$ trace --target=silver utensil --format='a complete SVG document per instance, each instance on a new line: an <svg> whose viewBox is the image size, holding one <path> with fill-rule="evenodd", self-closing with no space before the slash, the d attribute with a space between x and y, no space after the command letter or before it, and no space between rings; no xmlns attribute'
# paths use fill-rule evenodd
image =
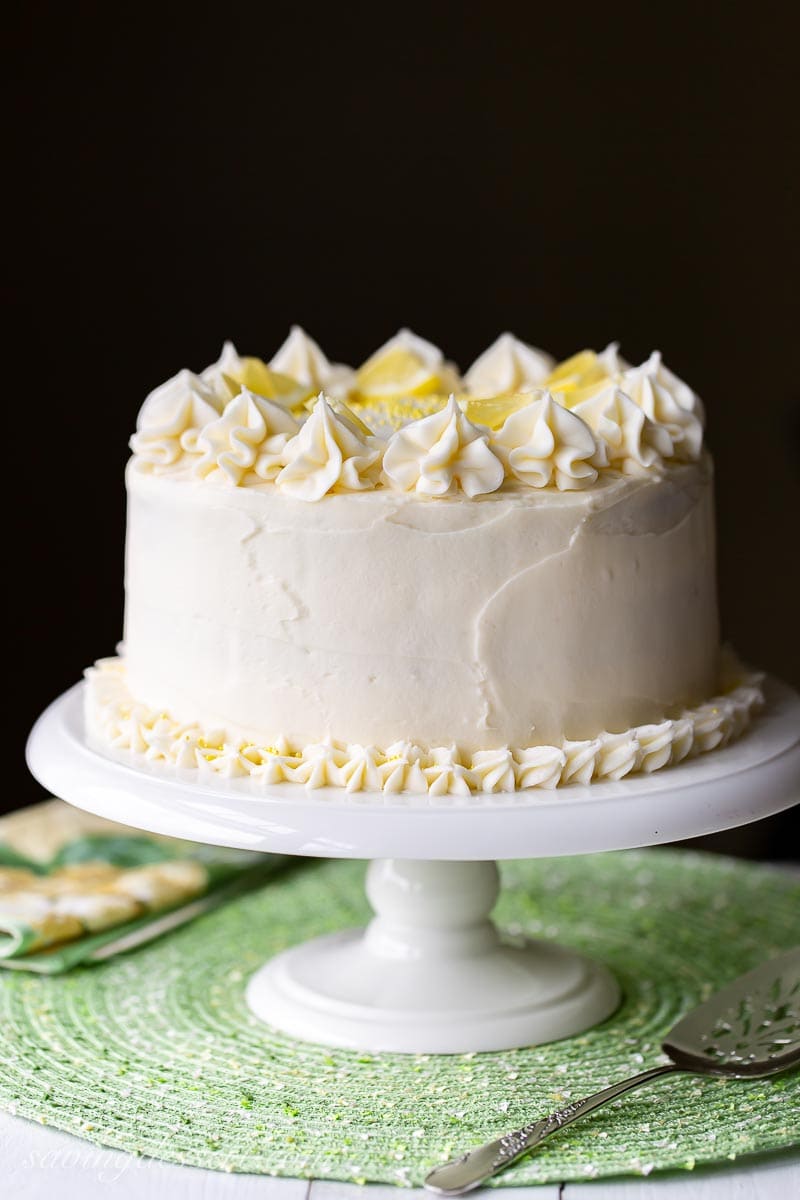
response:
<svg viewBox="0 0 800 1200"><path fill-rule="evenodd" d="M661 1046L670 1062L641 1073L570 1104L547 1117L535 1121L431 1170L425 1180L425 1188L439 1195L454 1196L471 1191L530 1152L552 1134L627 1091L665 1075L686 1072L743 1079L768 1076L800 1064L800 947L766 962L732 982L676 1023Z"/></svg>

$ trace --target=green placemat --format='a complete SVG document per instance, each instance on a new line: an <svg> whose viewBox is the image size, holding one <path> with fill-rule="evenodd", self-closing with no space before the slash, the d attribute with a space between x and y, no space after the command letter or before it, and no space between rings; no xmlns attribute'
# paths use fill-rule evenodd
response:
<svg viewBox="0 0 800 1200"><path fill-rule="evenodd" d="M359 923L369 914L362 889L364 864L345 862L310 863L137 953L60 978L17 976L0 979L0 1104L12 1111L105 1145L179 1162L234 1171L417 1185L432 1164L660 1060L659 1042L674 1020L726 980L800 941L800 885L767 869L700 854L659 850L504 864L504 888L495 916L509 931L559 939L608 962L626 993L622 1008L605 1025L572 1040L510 1052L454 1056L371 1055L321 1048L276 1035L250 1015L243 1000L247 976L274 952L311 935ZM498 1179L505 1186L693 1166L800 1143L800 1071L769 1080L738 1082L683 1076L658 1081L554 1136L538 1153Z"/></svg>

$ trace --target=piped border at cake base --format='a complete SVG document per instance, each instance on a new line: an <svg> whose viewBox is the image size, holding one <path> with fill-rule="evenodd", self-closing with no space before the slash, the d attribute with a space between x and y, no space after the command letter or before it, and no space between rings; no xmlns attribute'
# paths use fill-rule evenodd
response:
<svg viewBox="0 0 800 1200"><path fill-rule="evenodd" d="M183 723L136 700L129 691L123 658L102 659L86 672L85 711L87 730L96 741L143 763L197 770L198 774L227 778L249 777L269 785L290 782L309 788L339 787L347 791L447 795L512 792L618 780L635 773L649 774L721 747L738 738L764 703L763 675L745 672L729 689L698 706L685 709L677 717L615 733L603 732L593 739L517 749L505 747L462 755L456 746L423 748L401 740L385 748L329 740L298 747L281 737L270 743L231 741L223 732Z"/></svg>

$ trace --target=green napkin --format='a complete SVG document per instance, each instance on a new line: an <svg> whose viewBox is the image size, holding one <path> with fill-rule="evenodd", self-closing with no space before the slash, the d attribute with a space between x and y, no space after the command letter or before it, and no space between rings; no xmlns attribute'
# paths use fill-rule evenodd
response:
<svg viewBox="0 0 800 1200"><path fill-rule="evenodd" d="M0 818L0 966L54 974L80 963L98 961L151 939L263 881L287 861L284 857L208 846L139 831L92 815L53 799Z"/></svg>

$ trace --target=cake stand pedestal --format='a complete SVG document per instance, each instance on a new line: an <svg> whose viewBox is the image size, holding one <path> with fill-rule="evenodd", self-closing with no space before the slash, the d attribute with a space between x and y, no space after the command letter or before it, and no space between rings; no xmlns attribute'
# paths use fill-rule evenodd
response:
<svg viewBox="0 0 800 1200"><path fill-rule="evenodd" d="M376 915L365 930L346 931L313 940L278 955L252 977L246 994L251 1010L268 1022L306 1040L364 1049L446 1053L509 1048L559 1039L598 1023L615 1011L621 997L615 980L602 965L557 945L531 941L515 946L504 943L489 916L499 890L499 874L495 862L431 862L386 858L371 861L367 874L367 894Z"/></svg>
<svg viewBox="0 0 800 1200"><path fill-rule="evenodd" d="M766 710L743 737L724 749L658 773L584 787L462 798L355 793L329 787L310 792L293 783L266 787L250 779L211 782L195 772L136 765L128 752L115 757L87 742L82 719L82 684L52 703L34 727L28 745L29 767L42 784L64 800L104 817L150 831L207 843L288 854L371 859L366 888L376 914L367 929L319 937L276 956L251 978L246 997L255 1015L298 1038L368 1051L451 1053L511 1048L571 1036L607 1018L619 1003L618 985L602 965L550 941L504 941L488 917L498 892L497 859L567 855L656 844L748 824L800 801L800 697L777 681L768 681Z"/></svg>

